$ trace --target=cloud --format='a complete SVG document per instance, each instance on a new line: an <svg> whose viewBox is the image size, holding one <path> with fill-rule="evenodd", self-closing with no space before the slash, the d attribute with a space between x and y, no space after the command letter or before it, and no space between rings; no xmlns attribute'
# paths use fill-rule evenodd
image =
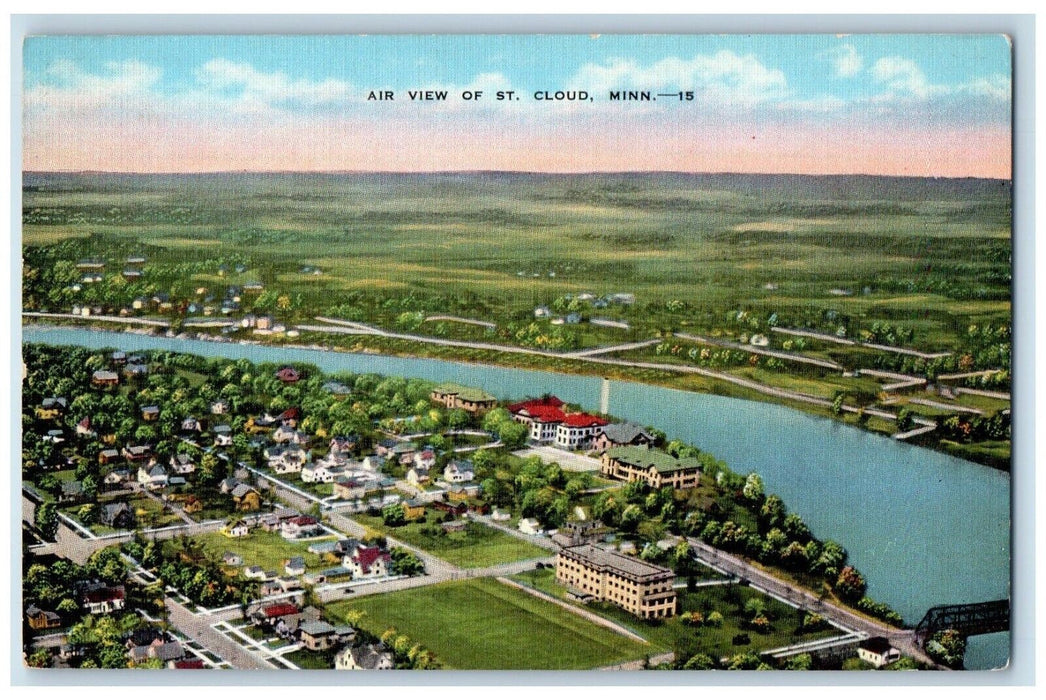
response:
<svg viewBox="0 0 1046 700"><path fill-rule="evenodd" d="M213 59L202 65L196 72L196 79L203 89L234 98L244 106L256 107L298 104L305 106L318 106L347 101L353 98L355 91L354 87L346 82L330 78L322 80L294 79L279 71L266 73L258 70L248 63L239 63L223 59Z"/></svg>
<svg viewBox="0 0 1046 700"><path fill-rule="evenodd" d="M694 90L698 98L726 104L754 104L785 96L789 92L784 72L766 66L753 55L739 55L731 51L723 50L711 55L698 55L691 59L667 58L648 65L641 65L630 59L613 59L601 65L591 63L583 65L569 82L570 89L586 90L601 96L610 90L621 89L664 90Z"/></svg>
<svg viewBox="0 0 1046 700"><path fill-rule="evenodd" d="M162 70L158 67L134 60L105 63L105 74L95 74L84 72L76 62L62 59L52 63L45 71L50 82L36 85L25 90L23 99L26 109L48 109L67 112L100 109L128 108L136 105L149 95L162 76Z"/></svg>
<svg viewBox="0 0 1046 700"><path fill-rule="evenodd" d="M923 99L942 94L948 91L944 86L931 84L922 70L911 60L895 56L879 58L870 70L874 80L885 88L887 96L911 97Z"/></svg>
<svg viewBox="0 0 1046 700"><path fill-rule="evenodd" d="M817 54L818 58L828 60L832 65L836 76L842 78L850 78L856 76L863 68L863 59L852 45L845 44Z"/></svg>

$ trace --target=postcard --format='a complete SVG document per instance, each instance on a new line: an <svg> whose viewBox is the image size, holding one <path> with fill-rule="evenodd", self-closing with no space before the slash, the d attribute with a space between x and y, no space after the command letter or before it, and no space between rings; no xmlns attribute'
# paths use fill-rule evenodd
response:
<svg viewBox="0 0 1046 700"><path fill-rule="evenodd" d="M22 102L22 639L24 663L43 679L68 669L261 670L687 670L947 670L1003 668L1010 657L1013 45L998 34L373 35L40 35L25 39Z"/></svg>

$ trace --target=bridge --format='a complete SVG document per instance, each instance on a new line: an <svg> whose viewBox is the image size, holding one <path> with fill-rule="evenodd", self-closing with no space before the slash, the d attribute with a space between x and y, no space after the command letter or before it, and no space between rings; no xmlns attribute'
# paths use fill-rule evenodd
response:
<svg viewBox="0 0 1046 700"><path fill-rule="evenodd" d="M964 637L1010 630L1010 601L1005 599L980 603L938 606L930 609L914 629L914 635L917 643L921 646L936 632L948 629L955 629Z"/></svg>

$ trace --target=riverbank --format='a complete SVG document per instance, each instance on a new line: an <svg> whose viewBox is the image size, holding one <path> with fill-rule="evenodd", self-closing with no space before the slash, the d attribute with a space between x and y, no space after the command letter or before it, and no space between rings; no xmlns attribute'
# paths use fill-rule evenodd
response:
<svg viewBox="0 0 1046 700"><path fill-rule="evenodd" d="M297 338L274 335L257 335L247 339L233 340L184 328L176 337L213 342L244 343L354 354L379 354L401 358L420 358L566 374L608 378L700 393L785 406L821 418L825 418L875 434L890 436L899 433L891 412L846 405L837 410L829 399L794 390L769 386L729 374L680 364L629 362L613 358L539 352L522 348L517 352L485 347L436 344L374 333L363 327L358 328L360 334L332 333L305 331ZM913 444L1006 472L1011 468L1009 442L989 445L962 444L943 438L933 429L906 438ZM103 321L55 315L46 318L48 325L77 327L98 331L120 331L149 335L158 335L154 322L135 328L134 322L107 318ZM919 425L931 428L934 422L918 418Z"/></svg>

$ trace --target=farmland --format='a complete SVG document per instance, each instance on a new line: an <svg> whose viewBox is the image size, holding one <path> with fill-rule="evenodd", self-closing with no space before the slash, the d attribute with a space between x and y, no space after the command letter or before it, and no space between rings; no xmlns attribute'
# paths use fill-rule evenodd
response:
<svg viewBox="0 0 1046 700"><path fill-rule="evenodd" d="M626 353L617 360L705 366L780 388L872 408L880 400L878 383L868 378L811 369L789 361L718 350L672 337L693 333L744 343L753 335L766 335L770 350L790 352L797 339L770 332L772 326L802 327L835 336L949 354L931 360L806 339L798 352L854 368L871 367L925 377L968 370L1002 370L976 387L1009 391L1011 184L999 180L670 174L562 175L475 173L426 175L358 174L81 175L29 173L23 182L24 309L65 312L87 303L116 314L137 299L169 294L171 307L131 312L174 320L218 311L229 288L243 289L232 313L271 314L288 329L323 316L364 323L394 332L559 352L659 338L665 342ZM620 376L683 388L767 400L757 392L715 379L651 369L597 367L572 360L430 344L373 335L337 335L302 330L302 340L353 350L432 356ZM1008 463L1008 436L956 426L919 442L1005 468ZM91 259L106 263L102 281L81 282L76 262ZM139 277L120 274L130 256L146 257ZM894 433L891 421L862 420L865 429ZM823 409L784 399L770 399L826 415ZM447 315L489 323L493 328L445 319ZM912 404L911 412L936 419L940 414ZM534 318L538 307L548 307L548 317ZM575 314L578 322L554 323Z"/></svg>

